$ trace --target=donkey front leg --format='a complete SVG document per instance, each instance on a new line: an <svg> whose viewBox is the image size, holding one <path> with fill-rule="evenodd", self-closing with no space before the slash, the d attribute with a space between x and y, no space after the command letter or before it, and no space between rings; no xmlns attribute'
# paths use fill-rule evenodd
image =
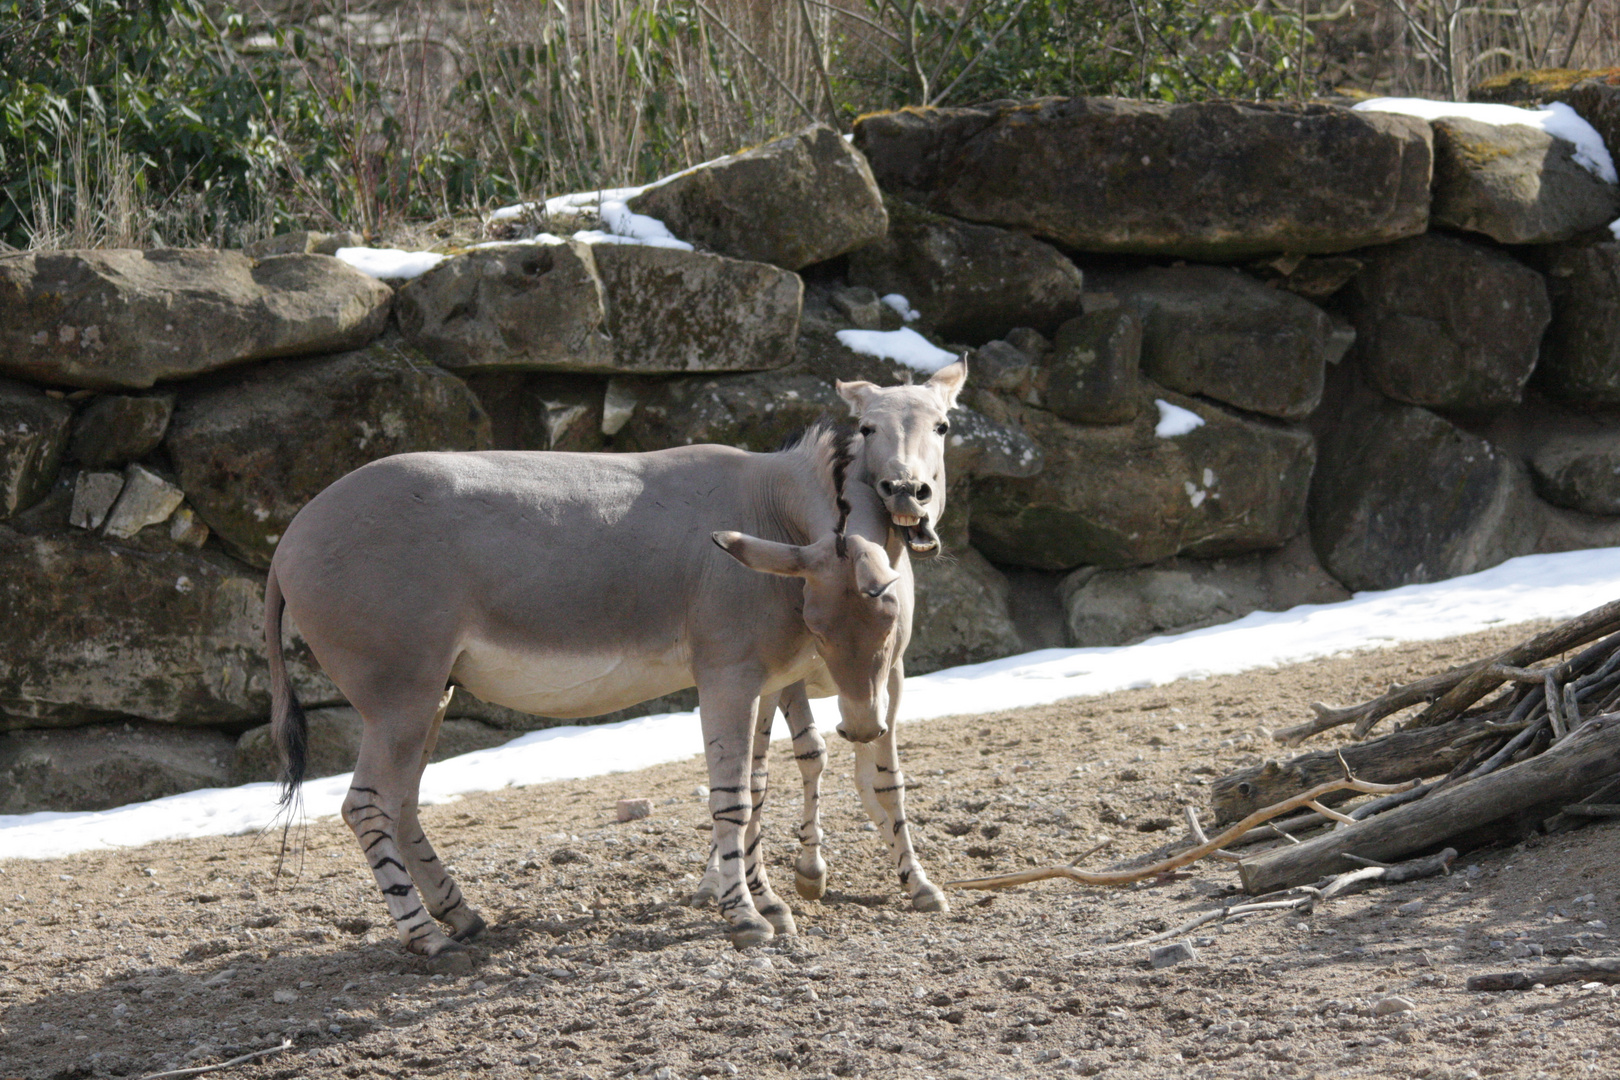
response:
<svg viewBox="0 0 1620 1080"><path fill-rule="evenodd" d="M899 878L915 910L929 912L949 911L949 905L943 891L928 879L915 854L904 813L904 779L898 759L897 740L897 712L903 681L899 663L890 673L888 731L875 741L855 746L856 780L862 801L872 819L886 836Z"/></svg>
<svg viewBox="0 0 1620 1080"><path fill-rule="evenodd" d="M820 782L826 761L826 742L815 725L804 684L800 682L785 688L781 696L781 705L790 730L795 759L803 781L802 819L799 828L800 851L795 860L795 888L801 896L810 900L818 900L825 894L827 883L827 867L821 851L823 836L819 815Z"/></svg>
<svg viewBox="0 0 1620 1080"><path fill-rule="evenodd" d="M796 924L791 909L774 892L769 883L764 859L760 851L763 834L763 809L767 798L769 782L768 752L778 699L773 693L761 699L755 728L750 785L752 807L748 825L744 833L745 849L744 867L746 879L756 908L771 924L778 935L792 936L797 934Z"/></svg>
<svg viewBox="0 0 1620 1080"><path fill-rule="evenodd" d="M405 806L415 803L425 735L432 722L424 716L421 723L392 727L376 719L377 712L364 710L365 723L358 762L341 813L351 827L371 868L406 950L429 958L429 968L437 972L462 973L472 970L471 958L463 946L444 935L419 897L400 846L401 829L406 818Z"/></svg>
<svg viewBox="0 0 1620 1080"><path fill-rule="evenodd" d="M772 925L756 910L747 878L745 840L752 817L751 770L755 730L760 701L757 691L745 691L717 680L699 685L700 711L708 767L714 853L719 869L718 911L731 925L730 938L738 949L767 942L775 935Z"/></svg>
<svg viewBox="0 0 1620 1080"><path fill-rule="evenodd" d="M485 922L475 909L466 904L457 884L439 859L419 821L417 798L422 774L431 759L454 689L446 689L426 738L411 795L402 807L400 826L401 849L408 871L428 910L437 921L451 925L453 940L469 941L485 929Z"/></svg>

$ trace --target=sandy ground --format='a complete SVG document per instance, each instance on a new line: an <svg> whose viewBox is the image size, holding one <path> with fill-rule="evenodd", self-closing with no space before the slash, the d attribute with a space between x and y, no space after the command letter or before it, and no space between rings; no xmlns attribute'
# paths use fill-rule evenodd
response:
<svg viewBox="0 0 1620 1080"><path fill-rule="evenodd" d="M1554 955L1613 955L1608 926L1620 915L1620 835L1612 824L1465 855L1453 875L1335 900L1310 914L1262 917L1188 934L1197 959L1155 971L1144 947L1090 951L1176 926L1228 897L1237 875L1217 862L1167 884L1101 892L1054 880L996 894L951 890L952 912L925 916L905 908L849 781L849 750L835 746L825 801L833 888L821 903L794 899L801 935L739 954L713 913L679 903L697 882L708 845L700 759L629 774L481 794L424 811L424 825L490 925L471 977L430 976L400 949L350 833L333 819L293 832L292 875L276 879L276 837L202 839L46 861L0 860L0 1077L131 1076L222 1061L292 1039L293 1047L215 1075L249 1078L422 1077L1011 1077L1058 1075L1141 1077L1567 1077L1620 1075L1620 1017L1611 988L1570 986L1491 996L1462 989L1469 974L1541 965ZM902 731L910 814L921 854L935 881L1068 861L1108 835L1117 843L1088 866L1141 856L1180 837L1182 804L1204 807L1208 779L1271 751L1258 729L1302 721L1312 699L1345 703L1523 638L1535 628L1515 627L1463 638L1013 712L930 721ZM776 887L790 898L798 781L785 742L777 745L767 839ZM616 799L652 797L651 819L613 824ZM1397 995L1412 1009L1374 1016L1375 1003Z"/></svg>

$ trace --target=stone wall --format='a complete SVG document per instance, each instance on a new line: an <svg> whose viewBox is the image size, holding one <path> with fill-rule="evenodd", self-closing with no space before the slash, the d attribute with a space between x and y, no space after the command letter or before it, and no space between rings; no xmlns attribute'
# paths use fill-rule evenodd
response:
<svg viewBox="0 0 1620 1080"><path fill-rule="evenodd" d="M971 359L969 389L952 424L947 557L921 563L911 673L1057 644L1098 645L1482 569L1518 554L1620 542L1620 249L1603 226L1620 213L1616 189L1571 164L1565 144L1503 128L1311 107L1055 100L866 116L850 142L817 127L669 180L631 199L629 210L659 218L695 249L550 238L502 221L506 242L460 252L410 282L379 283L297 235L256 251L77 251L0 256L0 811L94 808L200 786L270 778L262 726L268 712L262 629L263 571L288 520L322 487L372 458L417 449L646 450L711 440L763 451L838 405L833 379L902 380L910 370L845 348L839 330L902 330L900 294L917 310L910 328ZM289 661L326 769L346 768L358 721L296 640ZM444 752L463 752L548 723L457 696Z"/></svg>

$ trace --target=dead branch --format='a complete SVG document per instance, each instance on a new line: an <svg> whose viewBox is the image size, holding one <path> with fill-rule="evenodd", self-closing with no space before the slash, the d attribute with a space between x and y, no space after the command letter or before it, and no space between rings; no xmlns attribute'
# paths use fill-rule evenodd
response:
<svg viewBox="0 0 1620 1080"><path fill-rule="evenodd" d="M1408 707L1430 701L1453 688L1478 669L1480 663L1471 663L1403 685L1393 685L1382 695L1361 705L1339 708L1313 702L1311 708L1317 714L1314 721L1275 732L1273 738L1277 741L1292 746L1315 734L1349 723L1372 725L1381 719Z"/></svg>
<svg viewBox="0 0 1620 1080"><path fill-rule="evenodd" d="M1606 803L1597 804L1591 803L1579 803L1564 807L1562 812L1570 815L1595 818L1609 818L1620 817L1620 804Z"/></svg>
<svg viewBox="0 0 1620 1080"><path fill-rule="evenodd" d="M142 1075L138 1080L168 1080L172 1078L189 1077L230 1068L264 1056L281 1052L291 1048L293 1044L290 1039L284 1039L281 1045L244 1054L226 1061L215 1064Z"/></svg>
<svg viewBox="0 0 1620 1080"><path fill-rule="evenodd" d="M1456 849L1448 847L1438 854L1401 863L1374 865L1339 875L1321 890L1321 898L1325 900L1361 891L1376 884L1393 884L1449 873L1451 863L1459 856Z"/></svg>
<svg viewBox="0 0 1620 1080"><path fill-rule="evenodd" d="M1071 866L1055 866L1009 874L944 882L946 887L981 889L1005 888L1041 880L1063 877L1088 885L1115 886L1128 884L1165 874L1202 859L1225 847L1231 840L1271 820L1336 791L1350 790L1374 794L1393 794L1406 790L1406 786L1374 784L1348 777L1319 785L1297 796L1253 813L1207 842L1147 867L1132 870L1093 872L1079 870Z"/></svg>
<svg viewBox="0 0 1620 1080"><path fill-rule="evenodd" d="M1613 601L1519 644L1477 666L1477 670L1462 680L1412 720L1408 726L1414 728L1437 726L1457 717L1467 708L1506 680L1490 672L1493 665L1517 667L1537 662L1613 633L1620 624L1620 601ZM1578 657L1559 665L1558 682L1564 682Z"/></svg>
<svg viewBox="0 0 1620 1080"><path fill-rule="evenodd" d="M1483 974L1470 977L1465 984L1468 991L1510 991L1530 989L1536 985L1550 986L1574 982L1620 983L1620 957L1568 959L1562 964L1527 972L1507 972Z"/></svg>

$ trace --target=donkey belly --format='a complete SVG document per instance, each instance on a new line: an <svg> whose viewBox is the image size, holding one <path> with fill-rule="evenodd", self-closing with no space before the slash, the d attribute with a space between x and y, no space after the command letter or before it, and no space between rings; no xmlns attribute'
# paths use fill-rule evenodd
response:
<svg viewBox="0 0 1620 1080"><path fill-rule="evenodd" d="M486 702L533 714L563 718L587 717L613 711L692 686L690 658L680 646L655 654L640 654L630 650L571 653L552 648L526 648L476 641L467 643L451 670L452 680Z"/></svg>

